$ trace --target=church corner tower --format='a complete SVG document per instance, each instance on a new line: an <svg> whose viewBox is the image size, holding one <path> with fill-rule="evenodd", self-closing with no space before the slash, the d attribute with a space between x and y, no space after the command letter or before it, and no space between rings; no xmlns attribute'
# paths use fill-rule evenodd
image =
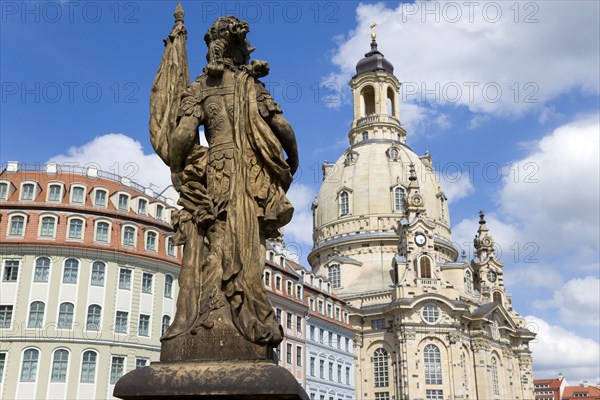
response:
<svg viewBox="0 0 600 400"><path fill-rule="evenodd" d="M474 243L476 252L472 260L458 253L452 241L447 199L432 168L432 156L427 152L419 156L407 145L407 133L401 122L399 95L401 84L394 74L394 67L379 50L374 32L369 50L356 66L356 74L350 81L353 100L353 121L348 133L349 145L335 163L323 163L323 182L313 205L313 249L308 257L314 273L328 279L334 291L350 305L350 320L355 329L356 393L362 399L518 399L534 398L529 342L536 336L526 329L525 320L514 311L504 286L503 265L496 257L493 240L481 211L479 229Z"/></svg>

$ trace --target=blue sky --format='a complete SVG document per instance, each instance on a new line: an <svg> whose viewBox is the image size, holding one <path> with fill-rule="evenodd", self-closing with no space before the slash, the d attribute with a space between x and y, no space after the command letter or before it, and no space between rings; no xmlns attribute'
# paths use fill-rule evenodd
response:
<svg viewBox="0 0 600 400"><path fill-rule="evenodd" d="M290 193L298 212L286 232L287 243L300 249L303 261L310 248L310 202L319 189L321 162L336 160L345 149L352 113L347 83L358 60L369 50L369 22L377 21L379 48L394 65L396 76L403 82L401 120L408 130L407 143L419 154L430 151L450 202L454 239L461 247L475 235L478 209L487 210L489 228L499 243L513 305L540 334L533 345L535 376L553 376L561 370L571 381L600 379L599 321L600 305L599 255L599 50L599 3L591 1L487 2L362 3L354 2L184 2L190 75L197 75L205 63L204 33L217 15L232 13L251 23L250 41L257 48L253 58L269 61L272 72L264 80L296 131L300 152L300 171ZM1 79L0 161L43 163L49 161L92 163L162 189L168 182L168 171L152 153L148 134L149 92L163 49L162 41L172 26L175 2L17 2L5 1L1 4L0 71Z"/></svg>

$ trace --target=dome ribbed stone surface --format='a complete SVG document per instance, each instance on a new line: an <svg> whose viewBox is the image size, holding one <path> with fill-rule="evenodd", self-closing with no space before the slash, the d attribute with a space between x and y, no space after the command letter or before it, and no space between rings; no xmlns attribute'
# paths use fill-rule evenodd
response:
<svg viewBox="0 0 600 400"><path fill-rule="evenodd" d="M365 57L358 62L356 66L356 75L359 75L363 73L377 71L385 71L393 75L394 68L392 64L386 59L382 53L378 51L377 46L377 42L373 40L371 43L371 51L365 54Z"/></svg>
<svg viewBox="0 0 600 400"><path fill-rule="evenodd" d="M318 229L322 226L359 216L394 215L393 204L392 187L400 184L408 195L410 163L414 163L418 182L428 217L438 221L442 218L438 194L441 190L438 178L409 147L390 140L391 141L373 142L367 141L363 144L353 146L341 155L330 172L336 176L328 175L322 184L316 199L317 207L315 211ZM346 188L351 190L351 215L340 217L338 193ZM392 162L388 156L388 150L393 147L398 148L399 158ZM345 161L348 150L357 153L357 158L353 163L346 165ZM449 217L446 210L446 215L444 219L448 221ZM451 240L449 233L445 239Z"/></svg>

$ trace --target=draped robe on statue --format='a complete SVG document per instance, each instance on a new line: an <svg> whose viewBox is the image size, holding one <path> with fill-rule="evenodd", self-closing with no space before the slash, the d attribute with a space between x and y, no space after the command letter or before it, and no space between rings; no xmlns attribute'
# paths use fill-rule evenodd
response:
<svg viewBox="0 0 600 400"><path fill-rule="evenodd" d="M195 333L200 328L209 329L214 325L211 312L229 305L232 322L247 340L257 344L277 346L282 339L282 332L262 285L262 275L265 259L265 239L279 236L278 229L290 221L294 209L286 198L284 187L288 189L292 178L289 167L283 157L280 143L264 118L281 111L262 84L247 72L246 66L236 67L232 103L227 110L233 127L232 142L208 147L196 144L188 156L183 174L179 204L184 208L173 213L176 244L184 244L184 249L176 316L161 340L167 340L187 332ZM178 116L195 116L204 125L208 135L211 126L210 119L212 110L206 108L205 99L211 95L222 96L227 94L227 88L206 88L206 74L202 74L182 95Z"/></svg>

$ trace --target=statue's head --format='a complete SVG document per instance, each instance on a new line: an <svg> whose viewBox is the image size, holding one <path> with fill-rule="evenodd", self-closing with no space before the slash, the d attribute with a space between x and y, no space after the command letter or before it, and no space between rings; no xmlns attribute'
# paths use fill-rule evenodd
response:
<svg viewBox="0 0 600 400"><path fill-rule="evenodd" d="M204 37L206 43L208 47L207 58L208 64L206 69L210 76L222 76L225 63L233 63L233 65L243 65L248 64L250 57L250 53L254 50L246 39L246 35L249 31L248 23L233 16L226 16L217 18Z"/></svg>

